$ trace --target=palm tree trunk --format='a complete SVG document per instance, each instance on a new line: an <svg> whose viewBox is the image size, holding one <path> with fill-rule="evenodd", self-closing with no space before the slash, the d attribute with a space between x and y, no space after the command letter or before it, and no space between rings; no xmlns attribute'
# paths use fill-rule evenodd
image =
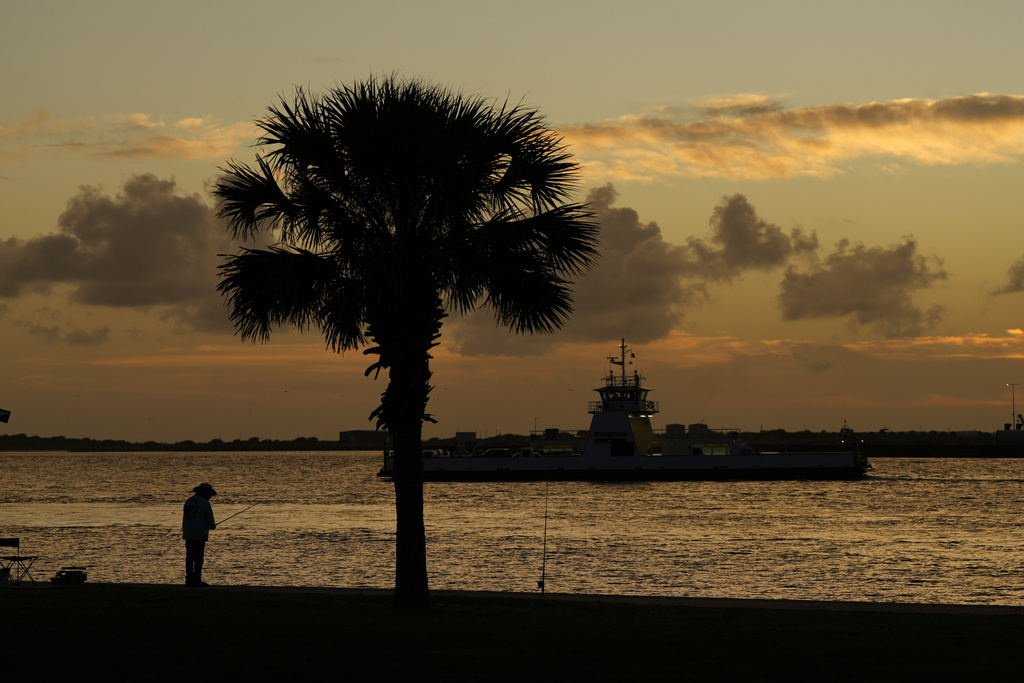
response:
<svg viewBox="0 0 1024 683"><path fill-rule="evenodd" d="M421 442L421 423L417 422L414 429L396 427L393 432L395 460L396 543L395 602L397 606L409 608L425 608L429 606L429 593L426 563L426 544L423 505L422 451Z"/></svg>
<svg viewBox="0 0 1024 683"><path fill-rule="evenodd" d="M396 501L396 566L395 599L397 607L424 608L429 607L429 596L423 504L422 424L426 416L426 407L430 390L430 349L435 345L444 315L439 299L432 289L406 289L393 304L392 314L386 323L373 325L372 332L383 361L389 369L389 384L382 397L381 416L393 439L395 466L393 477Z"/></svg>

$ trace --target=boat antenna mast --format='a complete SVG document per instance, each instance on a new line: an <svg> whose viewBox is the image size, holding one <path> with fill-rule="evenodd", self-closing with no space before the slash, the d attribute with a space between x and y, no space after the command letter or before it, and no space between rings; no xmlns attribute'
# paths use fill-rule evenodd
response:
<svg viewBox="0 0 1024 683"><path fill-rule="evenodd" d="M622 386L626 386L626 356L627 348L623 337L620 344L620 357L608 357L608 359L611 364L620 366L621 370L621 380ZM614 371L612 371L612 376L614 379Z"/></svg>
<svg viewBox="0 0 1024 683"><path fill-rule="evenodd" d="M626 355L628 351L631 358L636 358L635 354L626 345L623 337L620 344L620 353L619 357L608 357L608 360L611 364L620 366L620 386L627 387L627 373L626 375L627 361ZM638 387L640 383L640 378L638 370L634 367L634 381ZM614 371L610 371L610 377L613 384L615 378ZM628 364L633 366L633 362L631 359Z"/></svg>

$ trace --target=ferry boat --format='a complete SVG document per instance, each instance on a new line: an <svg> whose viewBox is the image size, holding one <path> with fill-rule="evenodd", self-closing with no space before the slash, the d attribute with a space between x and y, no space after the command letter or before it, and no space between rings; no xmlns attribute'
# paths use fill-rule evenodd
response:
<svg viewBox="0 0 1024 683"><path fill-rule="evenodd" d="M659 435L652 427L651 418L659 412L658 402L648 400L648 392L638 371L627 372L627 347L623 338L618 356L607 359L614 366L605 377L604 386L596 389L600 400L590 402L591 424L584 439L561 438L556 430L549 430L526 447L514 452L498 448L479 454L452 456L434 451L424 453L423 470L424 481L649 480L699 480L750 479L795 480L802 479L835 480L861 478L870 467L865 455L856 449L846 452L758 452L732 431L709 430L703 425L691 425L689 430L679 424ZM394 455L386 451L380 477L390 477L394 470Z"/></svg>

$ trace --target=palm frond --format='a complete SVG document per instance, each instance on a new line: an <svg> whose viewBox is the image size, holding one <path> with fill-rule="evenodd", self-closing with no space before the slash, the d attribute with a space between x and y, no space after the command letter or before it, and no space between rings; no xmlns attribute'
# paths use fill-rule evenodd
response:
<svg viewBox="0 0 1024 683"><path fill-rule="evenodd" d="M517 333L551 333L564 325L573 310L570 283L545 272L525 273L531 283L529 287L522 287L524 274L507 271L493 273L488 284L485 304L493 309L496 319L500 325L507 327Z"/></svg>
<svg viewBox="0 0 1024 683"><path fill-rule="evenodd" d="M227 256L219 268L221 280L217 289L227 298L231 312L230 317L243 340L267 342L274 326L291 325L301 330L307 328L321 319L326 298L325 292L346 289L346 281L339 277L333 263L311 252L272 248L268 250L244 249L236 254Z"/></svg>
<svg viewBox="0 0 1024 683"><path fill-rule="evenodd" d="M293 215L295 207L279 185L270 167L263 158L257 158L257 168L231 161L221 177L214 186L213 193L218 201L218 216L225 219L233 238L246 240L265 229L272 228Z"/></svg>

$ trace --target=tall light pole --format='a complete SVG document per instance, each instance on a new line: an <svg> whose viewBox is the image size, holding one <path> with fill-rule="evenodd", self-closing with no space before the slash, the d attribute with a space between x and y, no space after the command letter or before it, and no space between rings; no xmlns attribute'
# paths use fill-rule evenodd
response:
<svg viewBox="0 0 1024 683"><path fill-rule="evenodd" d="M1006 385L1011 387L1011 417L1010 430L1014 429L1015 425L1016 416L1015 405L1015 387L1019 383L1008 383Z"/></svg>

